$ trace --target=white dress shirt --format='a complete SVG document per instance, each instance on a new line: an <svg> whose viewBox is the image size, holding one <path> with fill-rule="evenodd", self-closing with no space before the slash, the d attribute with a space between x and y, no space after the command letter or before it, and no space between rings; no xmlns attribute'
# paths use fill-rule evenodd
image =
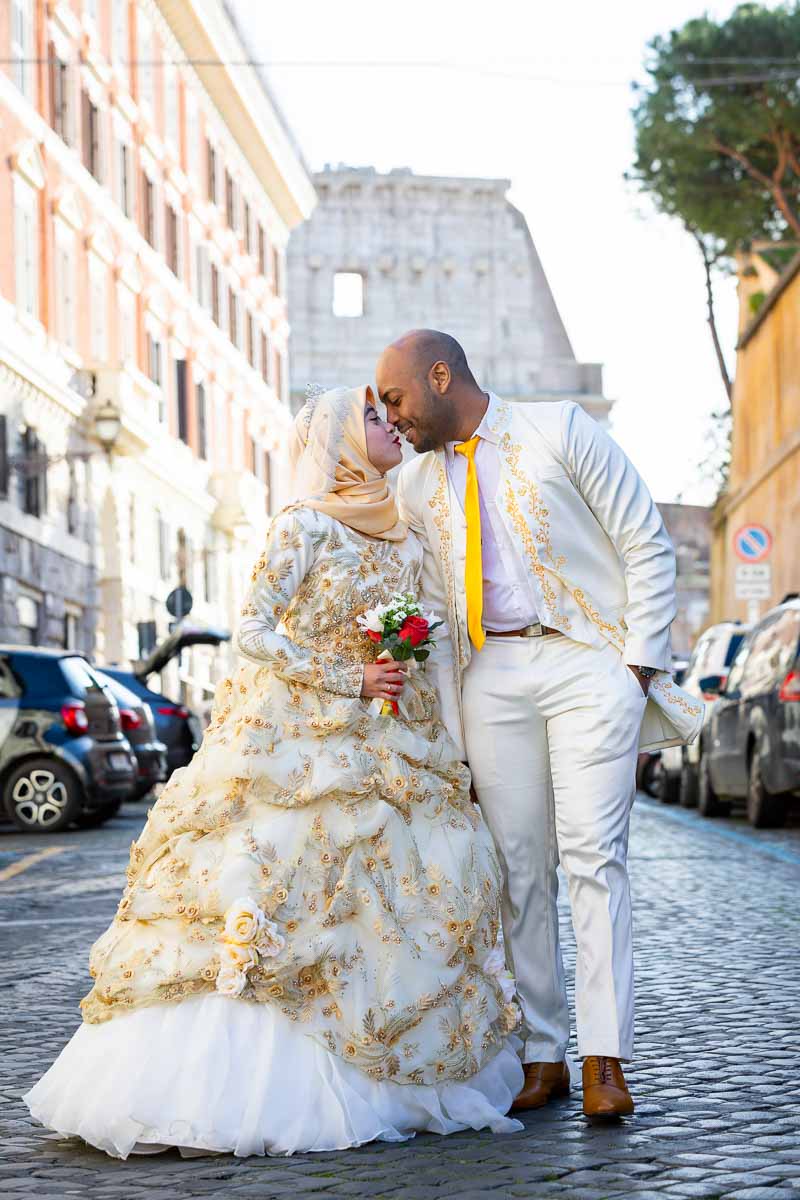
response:
<svg viewBox="0 0 800 1200"><path fill-rule="evenodd" d="M497 436L489 426L494 400L490 399L487 411L475 433L480 439L475 452L475 463L478 482L481 524L483 585L483 610L482 621L484 629L500 632L520 629L538 620L536 597L523 562L513 542L509 537L497 507L496 498L500 480L500 460L497 445ZM468 465L464 455L455 453L456 442L448 442L445 447L447 468L452 486L463 512L464 508Z"/></svg>

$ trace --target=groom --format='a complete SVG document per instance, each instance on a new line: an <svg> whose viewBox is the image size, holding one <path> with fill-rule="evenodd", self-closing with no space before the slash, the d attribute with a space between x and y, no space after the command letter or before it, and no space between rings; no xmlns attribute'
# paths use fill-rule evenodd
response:
<svg viewBox="0 0 800 1200"><path fill-rule="evenodd" d="M389 418L418 454L398 476L399 513L424 544L423 589L426 603L447 613L447 630L430 661L448 729L470 765L480 806L497 845L505 876L502 924L523 1014L525 1083L514 1107L534 1108L570 1091L566 1054L569 1020L558 930L556 868L560 861L568 882L577 947L576 1006L579 1055L583 1058L583 1111L590 1117L617 1117L634 1111L620 1062L631 1058L633 1043L633 965L627 843L638 748L689 741L699 727L703 709L671 683L669 626L675 614L675 557L657 509L638 474L614 441L573 401L509 404L478 386L460 345L446 333L416 329L388 347L380 357L375 378Z"/></svg>

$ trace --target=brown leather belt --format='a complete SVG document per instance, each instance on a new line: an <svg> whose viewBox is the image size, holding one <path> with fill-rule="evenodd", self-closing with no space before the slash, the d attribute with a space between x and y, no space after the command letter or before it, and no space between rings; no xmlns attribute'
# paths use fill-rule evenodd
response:
<svg viewBox="0 0 800 1200"><path fill-rule="evenodd" d="M486 630L484 634L488 637L518 637L522 638L537 637L559 633L560 631L537 622L522 629L507 631L496 631Z"/></svg>

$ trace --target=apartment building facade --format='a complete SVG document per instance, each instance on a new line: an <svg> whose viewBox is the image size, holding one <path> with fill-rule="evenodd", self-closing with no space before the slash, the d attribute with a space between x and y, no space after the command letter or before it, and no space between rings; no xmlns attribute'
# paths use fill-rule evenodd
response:
<svg viewBox="0 0 800 1200"><path fill-rule="evenodd" d="M0 45L7 48L0 71L0 397L0 640L73 647L103 662L131 662L168 630L167 595L181 584L193 594L192 620L228 627L235 623L252 552L287 488L282 447L290 419L287 372L289 326L285 290L285 250L290 230L309 216L315 201L313 182L262 77L249 65L245 36L219 0L11 0L0 8ZM191 700L209 699L216 676L230 665L230 649L214 656L207 650L188 652L167 681Z"/></svg>

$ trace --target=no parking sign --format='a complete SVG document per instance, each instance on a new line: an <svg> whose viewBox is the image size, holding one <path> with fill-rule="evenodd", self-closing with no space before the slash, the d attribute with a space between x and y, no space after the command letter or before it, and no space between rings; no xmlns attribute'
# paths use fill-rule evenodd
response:
<svg viewBox="0 0 800 1200"><path fill-rule="evenodd" d="M745 563L756 564L764 561L768 556L771 550L773 542L772 534L767 528L759 524L752 523L743 526L734 533L733 544L734 550L738 558Z"/></svg>

